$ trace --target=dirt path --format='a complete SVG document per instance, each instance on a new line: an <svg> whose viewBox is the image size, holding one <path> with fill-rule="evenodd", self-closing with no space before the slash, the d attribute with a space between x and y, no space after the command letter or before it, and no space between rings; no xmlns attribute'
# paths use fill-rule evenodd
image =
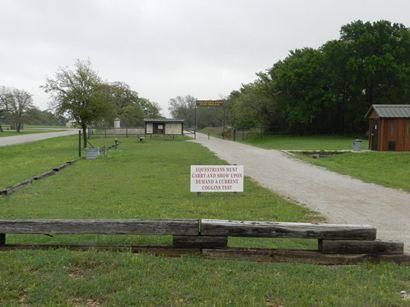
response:
<svg viewBox="0 0 410 307"><path fill-rule="evenodd" d="M211 150L220 158L232 164L239 164L244 165L246 175L278 194L298 202L324 215L330 223L370 224L377 227L378 232L377 237L381 239L404 241L406 252L410 252L410 194L405 192L365 182L343 175L297 160L278 150L267 150L244 144L213 138L209 140L205 134L197 134L197 139L193 141L199 143Z"/></svg>
<svg viewBox="0 0 410 307"><path fill-rule="evenodd" d="M55 132L45 132L41 133L25 134L21 135L13 136L0 137L0 147L19 144L32 142L61 136L73 135L78 133L78 129L70 129L70 130Z"/></svg>

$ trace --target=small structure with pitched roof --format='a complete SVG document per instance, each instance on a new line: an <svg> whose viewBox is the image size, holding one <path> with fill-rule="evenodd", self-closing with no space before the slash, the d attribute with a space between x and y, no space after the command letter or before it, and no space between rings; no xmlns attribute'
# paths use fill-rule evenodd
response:
<svg viewBox="0 0 410 307"><path fill-rule="evenodd" d="M161 118L157 119L144 119L145 129L145 134L148 135L183 135L184 131L184 120L178 119L164 119Z"/></svg>
<svg viewBox="0 0 410 307"><path fill-rule="evenodd" d="M369 120L369 149L381 151L410 151L410 105L382 105L373 104L365 115Z"/></svg>

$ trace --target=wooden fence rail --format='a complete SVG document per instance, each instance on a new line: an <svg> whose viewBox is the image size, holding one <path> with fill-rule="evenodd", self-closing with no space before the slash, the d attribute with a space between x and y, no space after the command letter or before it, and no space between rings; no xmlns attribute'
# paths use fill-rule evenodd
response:
<svg viewBox="0 0 410 307"><path fill-rule="evenodd" d="M295 260L299 261L303 259L311 263L335 264L352 263L363 261L367 259L388 260L403 263L410 263L410 255L404 255L404 246L402 242L376 240L376 229L368 225L322 224L249 221L238 221L199 219L138 219L76 220L54 219L12 220L0 219L0 251L18 248L53 248L64 247L64 245L6 244L6 235L11 234L113 234L136 235L168 235L173 236L173 247L146 247L151 251L165 251L169 254L187 254L188 250L211 257L218 255L225 258L231 258L237 250L238 258L251 258L275 261L281 259ZM318 239L318 247L317 251L295 250L290 251L282 250L256 249L242 249L228 248L228 237L248 237L295 238ZM80 246L70 245L69 248L77 249L94 248L110 248L98 246ZM145 247L131 246L132 250L141 251ZM116 250L127 247L111 246Z"/></svg>

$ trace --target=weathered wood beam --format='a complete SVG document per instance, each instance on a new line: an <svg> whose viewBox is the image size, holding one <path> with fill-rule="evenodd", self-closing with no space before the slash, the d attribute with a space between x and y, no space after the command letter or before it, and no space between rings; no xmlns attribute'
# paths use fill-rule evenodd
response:
<svg viewBox="0 0 410 307"><path fill-rule="evenodd" d="M300 250L286 250L264 249L253 249L230 248L226 249L202 249L202 254L208 258L220 258L234 260L244 260L262 262L294 262L324 265L351 265L366 262L392 262L404 265L410 265L410 255L406 254L400 255L378 255L356 254L324 254L318 251Z"/></svg>
<svg viewBox="0 0 410 307"><path fill-rule="evenodd" d="M211 236L173 236L173 246L179 248L227 248L228 239L227 237Z"/></svg>
<svg viewBox="0 0 410 307"><path fill-rule="evenodd" d="M64 163L58 166L53 168L53 171L57 172L65 168L69 165L71 164L65 163Z"/></svg>
<svg viewBox="0 0 410 307"><path fill-rule="evenodd" d="M404 245L402 242L392 241L380 241L378 240L374 241L352 240L319 240L319 249L322 253L331 254L404 254Z"/></svg>
<svg viewBox="0 0 410 307"><path fill-rule="evenodd" d="M147 234L160 235L199 235L199 221L191 219L178 219L168 220L164 219L142 220L135 219L125 220L45 220L39 219L37 220L0 220L0 233L13 234L130 234L143 235Z"/></svg>
<svg viewBox="0 0 410 307"><path fill-rule="evenodd" d="M19 189L31 184L33 180L32 179L28 179L12 186L7 187L6 189L8 189L7 195Z"/></svg>
<svg viewBox="0 0 410 307"><path fill-rule="evenodd" d="M53 244L32 244L30 245L24 244L12 245L8 245L0 246L0 252L4 251L24 249L39 249L43 250L60 248L83 251L89 250L104 251L108 250L122 252L120 251L139 253L148 253L161 256L174 257L178 257L188 255L201 255L207 258L254 261L259 262L294 262L324 265L347 265L358 264L364 262L392 262L404 265L410 265L410 255L406 254L400 255L374 255L358 254L356 255L324 254L318 251L300 250L284 250L262 249L230 248L222 249L176 248L168 246L126 246L122 245L118 246L112 245L75 245Z"/></svg>
<svg viewBox="0 0 410 307"><path fill-rule="evenodd" d="M0 195L5 195L6 197L9 193L9 189L5 188L7 189L4 189L0 190Z"/></svg>
<svg viewBox="0 0 410 307"><path fill-rule="evenodd" d="M39 180L44 178L50 176L54 175L56 172L52 170L53 171L48 171L43 173L39 175L37 175L33 177L33 180Z"/></svg>
<svg viewBox="0 0 410 307"><path fill-rule="evenodd" d="M319 224L301 223L270 222L254 221L239 221L202 219L200 222L200 229L201 235L212 236L225 236L248 237L276 237L299 238L333 239L360 240L375 240L376 236L376 228L366 225Z"/></svg>

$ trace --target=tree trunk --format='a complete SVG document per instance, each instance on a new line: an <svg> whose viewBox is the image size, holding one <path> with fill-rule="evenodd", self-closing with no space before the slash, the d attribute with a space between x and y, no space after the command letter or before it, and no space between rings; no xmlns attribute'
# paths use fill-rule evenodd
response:
<svg viewBox="0 0 410 307"><path fill-rule="evenodd" d="M85 125L80 126L82 127L83 141L83 148L86 148L87 146L87 126Z"/></svg>
<svg viewBox="0 0 410 307"><path fill-rule="evenodd" d="M21 123L16 123L16 132L19 133L20 133L21 127Z"/></svg>

